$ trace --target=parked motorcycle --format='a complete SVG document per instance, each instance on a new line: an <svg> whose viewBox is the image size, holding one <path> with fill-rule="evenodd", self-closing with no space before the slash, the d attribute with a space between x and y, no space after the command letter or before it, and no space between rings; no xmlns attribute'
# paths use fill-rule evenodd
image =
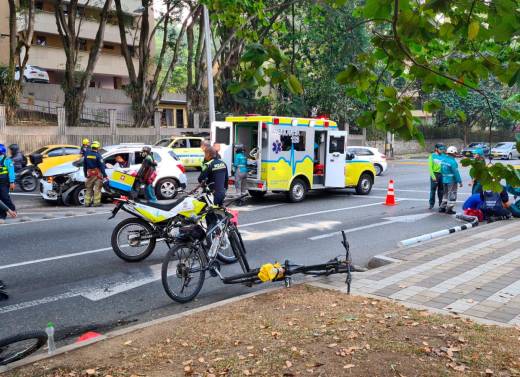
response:
<svg viewBox="0 0 520 377"><path fill-rule="evenodd" d="M20 187L22 191L29 192L35 191L38 186L38 181L42 178L42 173L38 166L43 160L42 156L39 154L31 154L29 157L32 165L28 165L17 172L16 177L16 184Z"/></svg>
<svg viewBox="0 0 520 377"><path fill-rule="evenodd" d="M213 206L213 199L211 191L203 185L198 187L186 196L168 204L150 203L144 203L133 200L123 195L115 198L116 206L112 212L112 219L121 209L133 216L122 221L114 228L111 238L111 245L116 255L127 262L138 262L144 260L154 251L157 241L165 241L168 246L174 241L180 227L200 220L200 216L204 216L204 210L209 206ZM218 253L218 259L224 263L234 263L237 259L228 241L227 247L221 249Z"/></svg>

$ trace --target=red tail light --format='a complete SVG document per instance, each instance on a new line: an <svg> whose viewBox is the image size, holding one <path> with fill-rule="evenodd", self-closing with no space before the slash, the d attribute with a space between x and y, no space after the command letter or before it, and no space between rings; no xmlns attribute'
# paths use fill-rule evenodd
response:
<svg viewBox="0 0 520 377"><path fill-rule="evenodd" d="M275 118L274 117L273 122L275 125L279 125L280 124L280 120L279 118Z"/></svg>
<svg viewBox="0 0 520 377"><path fill-rule="evenodd" d="M186 172L185 167L181 164L177 164L177 167L182 171L180 172L184 173Z"/></svg>
<svg viewBox="0 0 520 377"><path fill-rule="evenodd" d="M263 183L258 183L257 186L258 189L263 189Z"/></svg>

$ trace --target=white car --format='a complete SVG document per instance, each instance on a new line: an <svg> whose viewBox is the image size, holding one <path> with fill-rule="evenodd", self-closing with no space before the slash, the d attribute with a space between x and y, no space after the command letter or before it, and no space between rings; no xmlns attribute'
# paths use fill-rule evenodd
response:
<svg viewBox="0 0 520 377"><path fill-rule="evenodd" d="M493 146L491 150L490 154L493 158L506 159L510 160L514 158L519 158L519 153L516 147L516 142L501 142Z"/></svg>
<svg viewBox="0 0 520 377"><path fill-rule="evenodd" d="M28 63L25 67L22 78L22 81L26 82L45 83L49 83L49 76L47 72L42 68L36 66L28 65ZM15 67L15 80L20 80L20 71L19 67Z"/></svg>
<svg viewBox="0 0 520 377"><path fill-rule="evenodd" d="M47 170L44 177L40 181L40 194L44 200L52 202L61 201L65 204L84 205L85 188L84 183L86 179L83 171L82 158L77 161L66 163ZM164 147L151 147L154 158L158 164L157 171L157 176L153 184L157 198L161 200L167 200L175 198L179 190L186 188L187 180L184 167L173 151ZM125 144L105 147L100 151L106 166L107 176L111 176L114 170L116 156L120 156L128 163L128 167L120 170L125 171L138 171L142 161L141 150L145 144Z"/></svg>
<svg viewBox="0 0 520 377"><path fill-rule="evenodd" d="M381 175L387 170L388 166L385 155L379 152L377 148L368 147L360 146L350 146L346 148L347 153L351 153L355 155L356 159L362 160L366 160L372 162L376 171L377 176Z"/></svg>

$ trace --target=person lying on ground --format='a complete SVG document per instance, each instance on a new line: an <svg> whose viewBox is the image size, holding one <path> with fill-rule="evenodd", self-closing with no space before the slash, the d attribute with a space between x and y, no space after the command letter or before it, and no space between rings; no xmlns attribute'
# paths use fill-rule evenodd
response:
<svg viewBox="0 0 520 377"><path fill-rule="evenodd" d="M511 211L508 209L509 205L509 196L507 192L505 187L502 186L502 191L498 193L491 190L480 190L480 196L483 203L480 209L481 209L484 215L485 219L493 221L494 220L498 220L509 219L511 216Z"/></svg>

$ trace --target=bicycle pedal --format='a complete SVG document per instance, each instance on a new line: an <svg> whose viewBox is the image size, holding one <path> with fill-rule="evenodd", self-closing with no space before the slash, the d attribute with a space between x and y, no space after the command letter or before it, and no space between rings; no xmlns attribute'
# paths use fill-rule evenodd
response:
<svg viewBox="0 0 520 377"><path fill-rule="evenodd" d="M220 263L217 261L212 261L209 267L209 272L212 277L216 277L220 275L219 273L220 271Z"/></svg>

